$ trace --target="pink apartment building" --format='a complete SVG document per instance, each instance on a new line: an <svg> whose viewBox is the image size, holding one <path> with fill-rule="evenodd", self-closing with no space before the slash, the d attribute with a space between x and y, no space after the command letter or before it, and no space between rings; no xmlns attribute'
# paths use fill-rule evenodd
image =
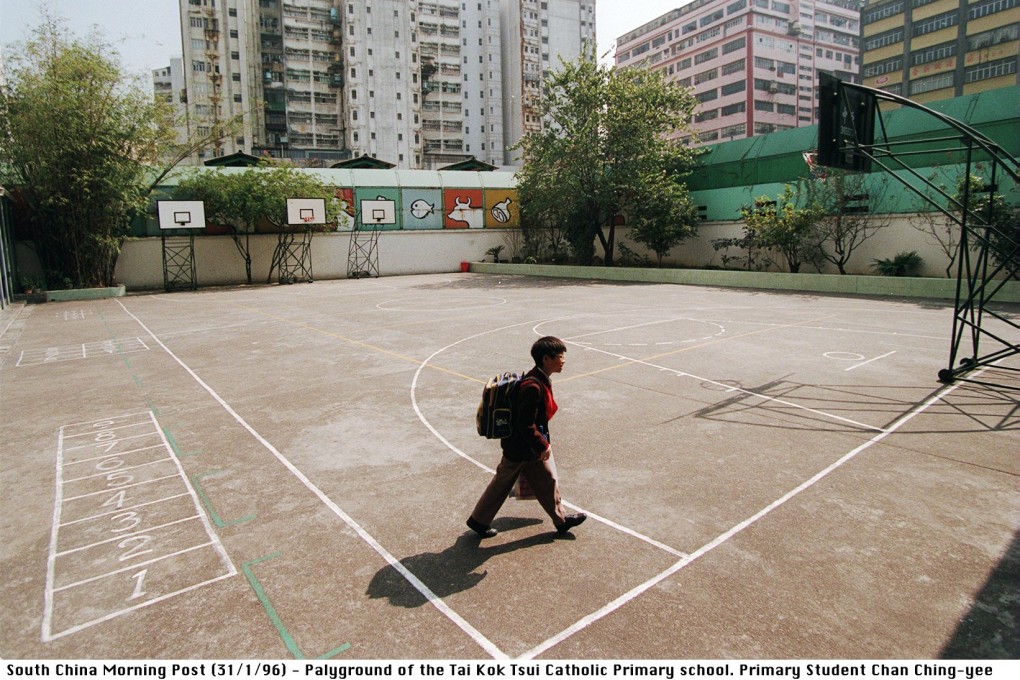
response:
<svg viewBox="0 0 1020 680"><path fill-rule="evenodd" d="M617 38L616 66L662 70L670 80L692 87L700 103L693 123L700 136L694 143L714 143L817 123L816 90L820 70L852 82L859 82L859 52L860 8L863 3L858 0L695 0Z"/></svg>

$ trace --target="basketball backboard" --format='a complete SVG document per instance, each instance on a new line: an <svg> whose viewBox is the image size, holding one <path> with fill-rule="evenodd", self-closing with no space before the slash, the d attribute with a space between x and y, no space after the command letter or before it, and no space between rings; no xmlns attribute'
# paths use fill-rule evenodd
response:
<svg viewBox="0 0 1020 680"><path fill-rule="evenodd" d="M325 199L321 198L287 198L288 225L301 225L308 226L322 224L326 224L326 216Z"/></svg>
<svg viewBox="0 0 1020 680"><path fill-rule="evenodd" d="M859 147L873 145L876 102L875 95L865 90L857 89L826 73L820 73L818 104L819 109L817 165L854 171L871 172L871 158L860 152Z"/></svg>
<svg viewBox="0 0 1020 680"><path fill-rule="evenodd" d="M361 223L367 225L391 225L396 224L396 202L381 196L374 200L362 200L360 205L361 209Z"/></svg>
<svg viewBox="0 0 1020 680"><path fill-rule="evenodd" d="M204 210L204 201L184 201L162 200L157 202L157 213L160 230L183 229L204 229L206 225Z"/></svg>

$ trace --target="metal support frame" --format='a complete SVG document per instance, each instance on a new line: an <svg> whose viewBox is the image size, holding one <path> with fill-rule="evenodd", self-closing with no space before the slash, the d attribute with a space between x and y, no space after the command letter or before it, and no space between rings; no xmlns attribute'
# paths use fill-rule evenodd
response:
<svg viewBox="0 0 1020 680"><path fill-rule="evenodd" d="M380 275L378 261L378 246L379 228L373 228L365 229L356 227L351 233L351 238L349 248L347 278L354 278L377 277Z"/></svg>
<svg viewBox="0 0 1020 680"><path fill-rule="evenodd" d="M1002 366L999 361L1020 354L1020 325L998 312L991 304L1008 279L1020 279L1020 245L1017 241L1020 230L1005 232L992 222L992 206L998 178L1004 172L1015 182L1020 182L1020 163L999 145L968 125L902 97L865 86L840 82L841 93L847 90L862 92L871 96L882 142L844 137L839 142L839 151L851 153L869 160L888 172L892 177L933 206L961 228L957 259L958 267L953 326L948 366L938 372L938 379L945 383L964 381L1010 389L1018 388L965 378L968 373L981 367L994 366L1001 370L1020 372L1020 368ZM888 101L924 112L946 124L955 134L943 137L895 142L889 142L878 101ZM965 178L962 201L946 192L904 162L904 156L939 153L964 154ZM981 193L988 193L985 202L989 212L983 215L972 211L970 176L975 162L990 164L990 178ZM899 169L946 200L946 208L893 170ZM1001 322L1000 331L992 330L990 319ZM946 144L945 148L932 149L934 143ZM992 348L982 347L982 340Z"/></svg>
<svg viewBox="0 0 1020 680"><path fill-rule="evenodd" d="M270 280L274 270L278 270L278 281L281 285L302 282L313 283L313 277L311 251L312 231L309 229L302 232L280 232L277 246L275 250L270 268Z"/></svg>
<svg viewBox="0 0 1020 680"><path fill-rule="evenodd" d="M194 234L183 236L168 236L165 231L162 235L162 248L164 283L165 292L181 289L197 290L197 278L195 260Z"/></svg>

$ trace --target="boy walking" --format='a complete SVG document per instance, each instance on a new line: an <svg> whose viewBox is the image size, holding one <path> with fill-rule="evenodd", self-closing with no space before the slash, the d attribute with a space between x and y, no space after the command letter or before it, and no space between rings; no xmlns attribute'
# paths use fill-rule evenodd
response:
<svg viewBox="0 0 1020 680"><path fill-rule="evenodd" d="M534 492L537 500L552 519L558 533L563 534L586 520L587 514L564 514L558 484L550 462L551 450L548 423L558 409L552 393L551 374L562 372L565 361L566 346L560 339L548 335L536 341L530 351L536 365L518 383L514 399L512 431L510 436L501 440L503 455L494 476L478 501L467 522L467 526L484 538L495 536L498 532L490 524L507 498L518 476L523 475Z"/></svg>

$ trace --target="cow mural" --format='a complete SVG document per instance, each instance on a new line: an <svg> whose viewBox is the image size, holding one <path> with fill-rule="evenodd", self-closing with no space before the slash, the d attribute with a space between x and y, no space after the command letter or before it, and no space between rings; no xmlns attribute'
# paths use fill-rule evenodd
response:
<svg viewBox="0 0 1020 680"><path fill-rule="evenodd" d="M484 214L482 189L448 189L444 192L446 211L445 228L482 228L484 224Z"/></svg>

